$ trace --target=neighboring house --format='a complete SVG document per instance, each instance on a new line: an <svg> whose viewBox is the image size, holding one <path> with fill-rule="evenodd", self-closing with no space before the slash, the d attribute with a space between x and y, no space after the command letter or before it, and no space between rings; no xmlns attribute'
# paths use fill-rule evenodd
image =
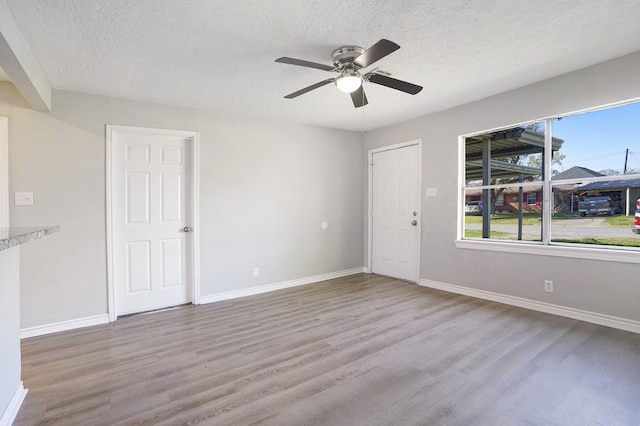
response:
<svg viewBox="0 0 640 426"><path fill-rule="evenodd" d="M537 187L532 187L522 191L522 208L524 212L540 212L542 204L542 186ZM496 204L497 211L514 212L519 211L519 205L520 193L517 188L510 188L505 190L501 197L498 197Z"/></svg>
<svg viewBox="0 0 640 426"><path fill-rule="evenodd" d="M594 177L600 177L605 176L600 173L584 167L574 166L564 171L559 173L558 173L552 177L552 181L557 180L576 179Z"/></svg>
<svg viewBox="0 0 640 426"><path fill-rule="evenodd" d="M515 212L519 211L519 189L508 188L497 195L495 205L495 212ZM523 210L525 212L536 212L541 211L542 199L542 186L541 186L527 188L527 190L522 192ZM481 200L482 198L482 189L468 191L466 193L465 202Z"/></svg>
<svg viewBox="0 0 640 426"><path fill-rule="evenodd" d="M577 203L580 199L577 189L581 184L565 184L554 186L554 207L556 212L574 212L578 210ZM575 166L553 176L551 180L554 181L572 179L577 179L599 177L605 176L602 174L585 167Z"/></svg>
<svg viewBox="0 0 640 426"><path fill-rule="evenodd" d="M627 215L634 212L635 201L640 195L640 179L623 181L617 180L594 182L585 185L579 184L554 186L554 211L559 212L568 212L577 211L577 202L587 195L610 195L614 200L619 202ZM517 212L519 208L519 190L515 188L508 188L496 196L495 212ZM542 201L542 186L525 188L522 193L522 204L524 212L536 212L541 211ZM575 166L552 177L552 181L558 180L603 177L603 174L584 167ZM465 202L482 200L482 191L479 189L466 192ZM629 205L630 210L626 209Z"/></svg>

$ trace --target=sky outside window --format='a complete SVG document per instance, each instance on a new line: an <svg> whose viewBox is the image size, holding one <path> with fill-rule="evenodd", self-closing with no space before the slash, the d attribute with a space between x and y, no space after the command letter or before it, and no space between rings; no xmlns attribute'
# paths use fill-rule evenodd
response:
<svg viewBox="0 0 640 426"><path fill-rule="evenodd" d="M565 117L553 122L553 136L560 138L565 141L560 151L565 157L561 165L554 165L554 170L563 171L575 166L585 167L598 172L610 169L622 174L624 166L626 149L629 149L627 168L628 172L640 173L640 102L617 107Z"/></svg>

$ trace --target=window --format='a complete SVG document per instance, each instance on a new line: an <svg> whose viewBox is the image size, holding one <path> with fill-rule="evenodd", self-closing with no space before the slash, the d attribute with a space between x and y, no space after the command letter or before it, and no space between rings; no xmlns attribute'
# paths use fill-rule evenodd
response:
<svg viewBox="0 0 640 426"><path fill-rule="evenodd" d="M471 195L484 202L482 214L461 216L463 233L462 238L481 241L494 240L520 242L537 245L582 245L640 250L640 238L632 232L636 200L640 198L640 153L636 142L637 125L640 121L640 101L615 107L578 114L564 116L464 137L464 172L463 199L469 199Z"/></svg>
<svg viewBox="0 0 640 426"><path fill-rule="evenodd" d="M544 121L524 126L511 128L465 137L465 198L472 194L482 199L485 206L480 216L465 215L464 230L464 238L537 241L541 241L541 206L537 204L535 192L542 188L540 180L542 173L540 154L544 151L545 142ZM533 193L533 202L529 203L529 193ZM501 198L502 205L497 204Z"/></svg>
<svg viewBox="0 0 640 426"><path fill-rule="evenodd" d="M535 192L531 192L527 194L527 204L530 205L536 205L537 195Z"/></svg>

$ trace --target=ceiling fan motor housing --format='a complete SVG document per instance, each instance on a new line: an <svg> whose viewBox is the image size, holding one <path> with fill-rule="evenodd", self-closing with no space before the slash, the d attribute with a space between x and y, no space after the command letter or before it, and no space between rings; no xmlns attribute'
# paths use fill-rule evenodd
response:
<svg viewBox="0 0 640 426"><path fill-rule="evenodd" d="M344 70L345 68L349 68L358 69L359 68L352 62L366 51L362 47L351 45L343 46L333 51L331 56L334 64L337 70L340 71Z"/></svg>

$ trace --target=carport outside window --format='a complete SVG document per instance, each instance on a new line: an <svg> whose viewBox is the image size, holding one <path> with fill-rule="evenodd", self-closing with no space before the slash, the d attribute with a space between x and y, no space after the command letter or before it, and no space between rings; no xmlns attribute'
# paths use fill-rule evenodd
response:
<svg viewBox="0 0 640 426"><path fill-rule="evenodd" d="M583 245L621 248L632 250L640 248L640 235L633 231L636 201L640 196L640 143L637 126L640 121L640 103L636 102L610 108L552 118L537 122L465 136L463 144L464 154L464 181L462 198L465 204L464 214L462 218L463 239L521 242L525 244L558 245ZM466 208L469 200L481 200L483 208L479 211Z"/></svg>

